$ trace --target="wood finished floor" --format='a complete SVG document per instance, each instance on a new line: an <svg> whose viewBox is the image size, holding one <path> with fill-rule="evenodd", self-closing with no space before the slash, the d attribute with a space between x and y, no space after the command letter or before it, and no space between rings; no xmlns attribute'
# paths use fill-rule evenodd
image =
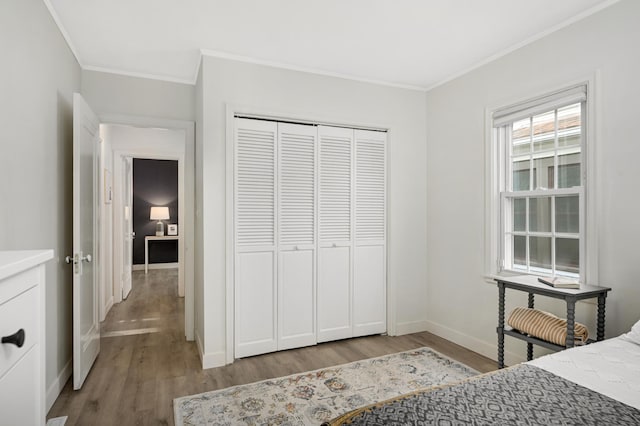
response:
<svg viewBox="0 0 640 426"><path fill-rule="evenodd" d="M494 361L427 332L418 333L396 337L374 336L350 339L242 359L224 367L202 370L195 343L184 340L184 299L177 297L177 270L151 270L147 276L143 271L133 273L133 289L128 299L112 308L102 326L101 352L82 389L74 392L71 379L67 384L49 412L47 418L69 416L66 425L174 425L172 400L178 397L331 366L426 346L464 363L481 372L496 370Z"/></svg>

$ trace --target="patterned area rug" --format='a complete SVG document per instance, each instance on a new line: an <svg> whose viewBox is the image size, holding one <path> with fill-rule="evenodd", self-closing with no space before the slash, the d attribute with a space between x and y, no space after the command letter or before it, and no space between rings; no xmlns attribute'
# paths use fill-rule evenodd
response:
<svg viewBox="0 0 640 426"><path fill-rule="evenodd" d="M176 425L318 425L350 410L426 387L454 382L476 375L476 371L428 348L418 349L289 376L174 399L174 416Z"/></svg>

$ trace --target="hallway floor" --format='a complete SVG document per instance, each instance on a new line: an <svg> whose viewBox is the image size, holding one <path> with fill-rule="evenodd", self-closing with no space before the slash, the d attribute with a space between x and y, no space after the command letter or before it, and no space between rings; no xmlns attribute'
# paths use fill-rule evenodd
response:
<svg viewBox="0 0 640 426"><path fill-rule="evenodd" d="M173 398L326 367L420 347L427 346L483 372L496 369L495 362L443 339L426 332L397 337L375 336L325 343L314 346L245 358L224 367L202 370L195 342L186 342L184 335L184 299L177 297L177 269L171 270L150 270L148 276L142 271L133 272L133 288L127 300L113 307L102 324L101 335L101 352L82 389L75 392L70 379L46 417L69 416L66 425L173 425Z"/></svg>

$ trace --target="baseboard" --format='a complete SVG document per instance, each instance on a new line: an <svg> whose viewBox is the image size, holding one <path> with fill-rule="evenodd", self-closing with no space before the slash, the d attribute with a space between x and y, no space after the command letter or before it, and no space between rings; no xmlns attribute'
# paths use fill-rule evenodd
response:
<svg viewBox="0 0 640 426"><path fill-rule="evenodd" d="M69 360L62 370L58 376L47 390L46 395L46 412L48 413L51 408L60 394L72 374L72 360Z"/></svg>
<svg viewBox="0 0 640 426"><path fill-rule="evenodd" d="M490 343L452 329L431 321L426 321L427 325L427 331L438 336L446 339L493 360L497 360L497 334L495 341ZM514 365L526 361L526 357L521 355L510 352L505 350L505 365Z"/></svg>
<svg viewBox="0 0 640 426"><path fill-rule="evenodd" d="M414 333L420 332L428 330L428 325L426 320L418 320L420 321L400 322L396 324L396 334L397 336Z"/></svg>
<svg viewBox="0 0 640 426"><path fill-rule="evenodd" d="M179 263L175 262L173 263L159 263L149 264L148 267L149 270L158 269L172 269L179 268ZM132 265L132 270L135 271L144 271L145 269L145 265L143 264L139 264L141 265L135 264L137 265Z"/></svg>
<svg viewBox="0 0 640 426"><path fill-rule="evenodd" d="M204 353L203 347L200 336L196 331L195 338L199 355L203 369L207 369L211 368L220 367L226 365L226 357L224 351L220 351L208 354Z"/></svg>

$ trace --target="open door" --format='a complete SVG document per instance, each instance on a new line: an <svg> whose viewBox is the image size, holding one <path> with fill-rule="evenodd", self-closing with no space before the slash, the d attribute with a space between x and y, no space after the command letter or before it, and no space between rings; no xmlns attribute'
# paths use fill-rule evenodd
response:
<svg viewBox="0 0 640 426"><path fill-rule="evenodd" d="M67 258L68 263L73 263L73 377L75 391L80 389L100 351L98 269L92 261L97 252L97 230L99 166L98 160L100 140L99 135L99 120L79 93L74 93L73 104L73 256Z"/></svg>
<svg viewBox="0 0 640 426"><path fill-rule="evenodd" d="M131 157L123 157L123 173L124 177L123 182L123 200L124 204L123 213L123 232L124 238L122 272L122 298L126 299L132 287L132 260L133 240L135 236L133 229L132 211L133 209L133 163Z"/></svg>

